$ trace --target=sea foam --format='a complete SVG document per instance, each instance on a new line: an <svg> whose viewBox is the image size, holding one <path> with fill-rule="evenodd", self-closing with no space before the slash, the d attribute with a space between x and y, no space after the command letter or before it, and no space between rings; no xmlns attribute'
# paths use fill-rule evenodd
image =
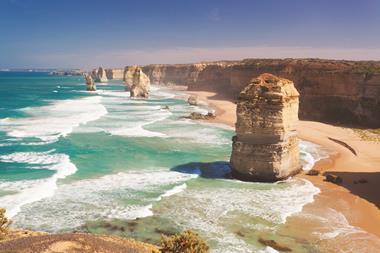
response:
<svg viewBox="0 0 380 253"><path fill-rule="evenodd" d="M36 168L53 170L57 172L51 177L46 179L14 181L4 182L0 181L0 189L4 190L13 191L16 193L0 197L1 206L7 209L7 215L11 218L21 211L21 208L25 205L53 196L55 191L57 188L57 181L75 173L77 170L76 166L72 163L67 155L53 153L54 149L47 152L19 152L0 156L0 161L5 163L9 162L16 163L27 163L33 165L43 165L40 167L33 167Z"/></svg>
<svg viewBox="0 0 380 253"><path fill-rule="evenodd" d="M132 171L103 176L98 178L81 180L67 184L60 184L54 195L23 207L22 211L12 219L18 224L36 229L43 229L49 231L60 231L68 229L72 229L83 225L87 220L103 218L133 219L145 217L153 215L152 206L162 198L171 196L185 189L183 183L198 176L196 175L185 174L167 170L143 171ZM64 215L56 215L64 210L71 210ZM147 196L142 199L141 196Z"/></svg>
<svg viewBox="0 0 380 253"><path fill-rule="evenodd" d="M101 103L101 96L95 96L78 99L58 101L46 106L38 107L30 107L22 109L30 117L3 119L0 126L0 130L5 131L8 136L21 138L28 137L35 137L47 142L56 141L61 136L65 136L73 131L73 129L81 124L96 120L107 113L107 111Z"/></svg>

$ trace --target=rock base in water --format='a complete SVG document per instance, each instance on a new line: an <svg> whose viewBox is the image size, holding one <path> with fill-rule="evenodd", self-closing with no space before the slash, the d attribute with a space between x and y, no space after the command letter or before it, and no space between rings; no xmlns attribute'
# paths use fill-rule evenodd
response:
<svg viewBox="0 0 380 253"><path fill-rule="evenodd" d="M149 96L150 88L150 79L143 72L140 66L131 66L126 69L125 76L125 83L128 88L129 88L130 92L130 96L133 97L147 98Z"/></svg>
<svg viewBox="0 0 380 253"><path fill-rule="evenodd" d="M86 73L85 72L84 77L86 84L86 90L89 91L96 91L96 86L91 75Z"/></svg>
<svg viewBox="0 0 380 253"><path fill-rule="evenodd" d="M92 74L93 78L95 81L96 82L103 83L108 82L108 77L107 79L106 71L101 67L97 68L99 69L93 71Z"/></svg>

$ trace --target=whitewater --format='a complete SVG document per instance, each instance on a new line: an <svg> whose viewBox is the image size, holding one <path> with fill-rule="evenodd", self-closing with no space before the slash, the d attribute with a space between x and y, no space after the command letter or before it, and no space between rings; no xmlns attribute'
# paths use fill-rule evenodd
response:
<svg viewBox="0 0 380 253"><path fill-rule="evenodd" d="M167 221L173 231L193 229L201 233L210 243L213 252L274 252L256 243L257 235L246 241L234 232L239 225L281 237L278 232L290 217L300 212L304 206L313 201L319 190L308 181L296 178L275 184L241 182L224 178L229 172L228 162L231 150L231 139L234 133L230 128L221 125L199 123L182 118L195 111L206 112L211 109L204 105L199 107L187 105L183 93L154 85L149 100L131 99L120 81L111 81L93 93L84 91L84 84L80 77L65 77L49 76L45 73L11 73L0 77L0 88L8 91L0 100L0 207L6 208L8 216L12 218L14 227L56 232L79 230L90 232L114 233L102 227L103 222L115 222L122 225L124 221L137 220L143 223L152 220L165 222L151 223L160 226ZM313 143L300 142L301 156L305 171L310 169L314 163L329 154ZM137 233L137 239L147 236L146 231Z"/></svg>

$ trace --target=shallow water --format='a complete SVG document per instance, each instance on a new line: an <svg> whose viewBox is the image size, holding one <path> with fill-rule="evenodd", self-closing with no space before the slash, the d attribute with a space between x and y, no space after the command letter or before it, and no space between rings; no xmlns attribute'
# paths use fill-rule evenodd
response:
<svg viewBox="0 0 380 253"><path fill-rule="evenodd" d="M156 242L162 232L173 233L187 229L193 229L200 233L210 244L213 252L273 252L256 241L261 237L272 238L291 246L299 252L307 252L316 248L307 241L301 243L279 233L288 217L301 211L304 204L311 203L320 190L304 179L292 179L275 184L257 183L247 183L224 179L229 170L228 162L231 150L232 130L224 126L195 122L181 118L193 111L207 111L208 108L190 106L178 97L184 95L155 85L148 100L130 99L120 81L111 81L106 85L98 85L98 92L85 92L82 77L65 77L49 76L45 73L0 73L0 206L6 208L16 227L27 228L52 232L82 230L98 233L108 233L129 236L151 242ZM301 155L305 168L309 169L316 160L325 157L327 153L314 144L301 142ZM161 109L167 105L169 110Z"/></svg>

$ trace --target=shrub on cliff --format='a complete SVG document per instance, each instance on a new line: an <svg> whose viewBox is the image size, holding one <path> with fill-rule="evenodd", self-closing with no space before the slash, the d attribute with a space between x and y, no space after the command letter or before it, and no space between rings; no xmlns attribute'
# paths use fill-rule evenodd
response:
<svg viewBox="0 0 380 253"><path fill-rule="evenodd" d="M161 253L204 253L208 252L209 248L205 242L199 237L199 235L189 230L182 233L175 235L171 236L167 236L163 235L161 239L160 247Z"/></svg>
<svg viewBox="0 0 380 253"><path fill-rule="evenodd" d="M0 240L3 239L8 232L8 228L11 222L5 215L6 210L2 208L0 208Z"/></svg>

